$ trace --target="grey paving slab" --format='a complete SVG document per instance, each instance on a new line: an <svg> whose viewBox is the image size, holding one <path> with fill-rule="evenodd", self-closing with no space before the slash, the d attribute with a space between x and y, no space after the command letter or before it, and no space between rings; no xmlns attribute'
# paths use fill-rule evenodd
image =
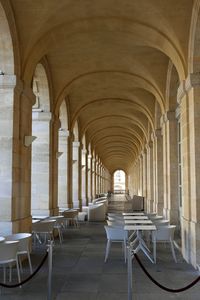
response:
<svg viewBox="0 0 200 300"><path fill-rule="evenodd" d="M127 300L127 266L124 262L121 244L117 243L112 245L108 261L104 264L104 259L106 243L106 238L103 222L95 222L89 223L80 224L80 229L67 229L64 233L64 243L60 245L57 239L53 253L52 300ZM138 254L139 258L152 276L162 284L169 287L174 288L183 287L195 279L199 274L193 267L185 262L177 250L178 263L176 265L171 255L170 248L162 245L157 247L158 261L156 265L151 263L140 251ZM153 284L145 275L135 260L133 260L133 300L153 300L161 298L164 300L176 299L181 300L200 300L200 283L186 292L180 294L168 293ZM47 280L48 268L46 263L39 273L27 284L21 289L3 289L0 296L0 300L37 300L46 300L47 292ZM33 266L35 269L45 253L45 246L42 249L36 248L31 255ZM24 261L24 272L22 276L24 278L29 275L28 263ZM16 273L14 270L13 277L16 282ZM2 281L2 273L0 268L0 281Z"/></svg>

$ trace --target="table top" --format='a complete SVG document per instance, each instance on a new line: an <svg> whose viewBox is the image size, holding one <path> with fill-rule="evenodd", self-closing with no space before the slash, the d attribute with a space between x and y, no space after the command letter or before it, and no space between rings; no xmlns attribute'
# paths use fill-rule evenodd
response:
<svg viewBox="0 0 200 300"><path fill-rule="evenodd" d="M0 242L4 242L5 240L5 238L1 236L0 237Z"/></svg>
<svg viewBox="0 0 200 300"><path fill-rule="evenodd" d="M153 222L150 220L125 220L125 225L132 224L152 224L153 226Z"/></svg>
<svg viewBox="0 0 200 300"><path fill-rule="evenodd" d="M124 226L124 230L128 230L126 231L132 230L130 231L139 230L148 230L153 231L151 230L156 230L156 226L154 225L146 225L143 224L139 225L126 225Z"/></svg>
<svg viewBox="0 0 200 300"><path fill-rule="evenodd" d="M125 216L132 216L130 215L135 216L141 216L146 215L142 212L131 212L127 213L123 213L122 215Z"/></svg>
<svg viewBox="0 0 200 300"><path fill-rule="evenodd" d="M42 220L48 218L48 216L46 215L33 215L32 217L33 221L34 219L38 220Z"/></svg>
<svg viewBox="0 0 200 300"><path fill-rule="evenodd" d="M124 220L148 220L149 219L148 216L124 216Z"/></svg>

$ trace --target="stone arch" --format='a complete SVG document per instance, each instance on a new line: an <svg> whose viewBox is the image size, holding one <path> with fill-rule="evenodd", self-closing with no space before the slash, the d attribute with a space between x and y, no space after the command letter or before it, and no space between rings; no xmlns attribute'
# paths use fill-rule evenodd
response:
<svg viewBox="0 0 200 300"><path fill-rule="evenodd" d="M200 0L195 0L193 6L192 14L191 18L191 22L189 40L188 59L188 74L193 73L199 72L200 68L200 58L199 60L200 54L200 14L199 16L200 10Z"/></svg>
<svg viewBox="0 0 200 300"><path fill-rule="evenodd" d="M58 162L58 206L64 208L68 207L68 139L69 135L68 124L68 114L67 109L66 102L64 99L60 107L59 117L61 126L58 133L58 156L57 154Z"/></svg>
<svg viewBox="0 0 200 300"><path fill-rule="evenodd" d="M49 215L51 207L50 206L50 129L51 123L50 100L50 96L49 83L46 70L42 63L38 63L35 70L32 83L33 87L33 91L36 96L36 102L32 110L32 135L38 137L32 145L32 178L31 197L32 199L31 204L32 210L32 214L45 214Z"/></svg>

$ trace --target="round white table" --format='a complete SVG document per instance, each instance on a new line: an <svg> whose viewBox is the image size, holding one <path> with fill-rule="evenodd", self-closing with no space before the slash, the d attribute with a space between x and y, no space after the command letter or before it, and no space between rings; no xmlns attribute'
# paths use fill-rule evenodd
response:
<svg viewBox="0 0 200 300"><path fill-rule="evenodd" d="M5 238L1 236L0 237L0 243L5 241Z"/></svg>

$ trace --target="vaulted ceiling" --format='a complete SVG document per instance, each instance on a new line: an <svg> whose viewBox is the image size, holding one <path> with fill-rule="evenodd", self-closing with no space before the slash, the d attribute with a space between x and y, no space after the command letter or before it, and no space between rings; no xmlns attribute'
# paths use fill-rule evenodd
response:
<svg viewBox="0 0 200 300"><path fill-rule="evenodd" d="M180 80L184 79L187 69L188 43L193 0L65 0L10 0L13 8L19 37L22 62L22 78L30 82L37 63L45 56L49 64L52 76L54 109L57 114L64 97L68 101L70 129L78 120L80 135L86 135L87 140L111 172L116 169L123 169L127 171L148 139L150 134L156 127L156 106L162 114L166 108L166 84L169 61L173 63L177 71Z"/></svg>

